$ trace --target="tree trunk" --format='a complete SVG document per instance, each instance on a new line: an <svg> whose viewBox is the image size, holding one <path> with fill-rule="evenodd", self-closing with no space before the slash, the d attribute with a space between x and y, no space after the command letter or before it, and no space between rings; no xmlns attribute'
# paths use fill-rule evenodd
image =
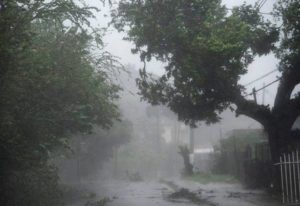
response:
<svg viewBox="0 0 300 206"><path fill-rule="evenodd" d="M290 129L283 126L282 125L280 126L277 124L273 124L273 125L266 128L265 128L268 135L269 146L270 146L271 159L274 164L279 162L279 159L281 155L285 152L288 152L289 145L288 143L290 139L289 134L290 136Z"/></svg>
<svg viewBox="0 0 300 206"><path fill-rule="evenodd" d="M272 124L271 126L267 127L265 127L266 132L267 132L270 149L271 157L271 174L270 174L272 181L272 189L275 191L279 192L281 187L280 186L281 184L280 179L281 181L280 172L280 168L278 165L274 165L279 162L280 162L280 157L284 152L288 152L288 148L289 146L288 142L289 136L289 128L288 128L282 124L283 125L277 124Z"/></svg>
<svg viewBox="0 0 300 206"><path fill-rule="evenodd" d="M190 152L187 146L179 146L179 153L182 157L184 162L185 169L184 167L184 174L188 176L192 175L193 173L193 166L190 161Z"/></svg>

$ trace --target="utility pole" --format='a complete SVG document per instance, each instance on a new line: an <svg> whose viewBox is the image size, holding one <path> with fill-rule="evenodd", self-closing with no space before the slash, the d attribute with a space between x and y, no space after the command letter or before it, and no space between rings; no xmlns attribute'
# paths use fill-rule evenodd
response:
<svg viewBox="0 0 300 206"><path fill-rule="evenodd" d="M113 166L114 164L113 174L114 178L117 178L118 176L118 149L117 147L113 147Z"/></svg>
<svg viewBox="0 0 300 206"><path fill-rule="evenodd" d="M77 152L76 157L76 170L77 180L81 188L81 178L80 167L80 163L81 147L81 139L79 136L78 139L76 141L76 154Z"/></svg>
<svg viewBox="0 0 300 206"><path fill-rule="evenodd" d="M159 157L157 161L158 161L157 176L158 177L160 178L161 174L161 169L162 165L161 156L162 155L161 148L161 141L160 126L161 126L160 123L160 108L161 107L157 106L156 111L156 137L157 135L156 139L157 149L158 157Z"/></svg>
<svg viewBox="0 0 300 206"><path fill-rule="evenodd" d="M156 131L157 129L156 136L157 136L156 141L158 154L161 155L161 141L160 126L160 109L158 105L156 112Z"/></svg>
<svg viewBox="0 0 300 206"><path fill-rule="evenodd" d="M189 149L191 154L195 153L194 152L194 129L190 127L189 140L190 145Z"/></svg>
<svg viewBox="0 0 300 206"><path fill-rule="evenodd" d="M222 127L221 123L219 129L219 135L221 141L223 138L223 134Z"/></svg>
<svg viewBox="0 0 300 206"><path fill-rule="evenodd" d="M252 92L254 99L254 100L257 105L257 99L255 86L252 90Z"/></svg>
<svg viewBox="0 0 300 206"><path fill-rule="evenodd" d="M179 139L180 133L179 135L180 131L180 126L177 120L175 120L174 126L175 124L174 129L174 137L173 135L172 139L176 146L180 145L179 144Z"/></svg>
<svg viewBox="0 0 300 206"><path fill-rule="evenodd" d="M265 91L266 87L265 89L265 83L263 83L263 89L264 87L262 94L262 105L264 105L265 99Z"/></svg>

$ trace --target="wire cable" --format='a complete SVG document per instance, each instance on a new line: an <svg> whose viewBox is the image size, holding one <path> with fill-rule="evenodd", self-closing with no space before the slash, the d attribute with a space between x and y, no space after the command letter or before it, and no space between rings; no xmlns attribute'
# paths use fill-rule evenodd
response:
<svg viewBox="0 0 300 206"><path fill-rule="evenodd" d="M262 0L258 7L259 9L260 10L264 5L267 1L268 0Z"/></svg>
<svg viewBox="0 0 300 206"><path fill-rule="evenodd" d="M250 85L256 82L257 81L258 81L264 78L277 71L279 70L275 69L267 73L256 79L252 81L247 83L247 84L244 85L245 87Z"/></svg>
<svg viewBox="0 0 300 206"><path fill-rule="evenodd" d="M257 90L255 90L255 94L256 93L266 88L279 81L280 79L281 81L281 77L279 78L264 86ZM253 92L250 93L243 96L246 97L254 94L253 93Z"/></svg>
<svg viewBox="0 0 300 206"><path fill-rule="evenodd" d="M259 6L264 0L259 0L257 3L258 8Z"/></svg>
<svg viewBox="0 0 300 206"><path fill-rule="evenodd" d="M267 12L262 12L258 11L257 13L261 14L266 15L274 16L275 15L270 12L269 13ZM226 8L225 6L225 9L231 11L235 9L236 8ZM282 15L277 15L280 16Z"/></svg>

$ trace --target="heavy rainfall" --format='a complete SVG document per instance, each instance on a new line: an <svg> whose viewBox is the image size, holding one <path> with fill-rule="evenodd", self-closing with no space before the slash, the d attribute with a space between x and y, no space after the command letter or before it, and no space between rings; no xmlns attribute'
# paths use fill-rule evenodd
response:
<svg viewBox="0 0 300 206"><path fill-rule="evenodd" d="M300 1L295 0L59 0L0 0L0 197L0 205L9 206L192 206L263 206L300 205L300 95L298 85L300 81Z"/></svg>

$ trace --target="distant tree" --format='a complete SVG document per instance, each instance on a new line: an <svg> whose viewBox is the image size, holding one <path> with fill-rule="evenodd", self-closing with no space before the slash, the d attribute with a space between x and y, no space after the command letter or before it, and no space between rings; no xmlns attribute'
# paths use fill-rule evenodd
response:
<svg viewBox="0 0 300 206"><path fill-rule="evenodd" d="M89 178L97 178L100 173L104 163L106 161L114 155L114 151L122 145L129 142L132 136L132 124L129 120L115 121L111 128L105 129L99 127L94 129L93 134L82 135L78 135L72 138L70 145L70 150L65 151L65 155L61 155L61 152L58 152L57 158L55 158L62 175L62 177L69 178L65 181L71 180L77 183L80 179ZM73 164L75 159L79 165Z"/></svg>
<svg viewBox="0 0 300 206"><path fill-rule="evenodd" d="M222 0L165 0L161 1L145 0L124 0L119 2L119 7L112 14L115 27L121 31L126 31L128 35L127 39L135 43L134 53L140 53L141 61L148 61L153 57L166 63L165 69L166 73L159 78L154 78L141 69L138 84L144 99L153 104L165 104L178 114L179 118L187 123L194 125L196 121L206 121L206 123L214 123L220 120L219 114L228 108L234 109L237 115L246 115L256 120L263 125L268 134L273 162L278 161L280 153L287 150L293 145L294 140L299 142L299 135L292 130L292 126L299 114L300 108L300 95L291 96L293 90L300 82L300 28L299 24L300 14L300 1L292 0L278 1L274 10L274 16L281 20L283 25L277 26L263 18L263 14L259 12L258 3L254 6L244 4L229 11L222 4ZM268 105L262 105L246 98L244 86L238 83L240 77L246 73L249 64L258 56L268 54L273 51L280 61L278 69L281 73L280 81L273 108Z"/></svg>
<svg viewBox="0 0 300 206"><path fill-rule="evenodd" d="M93 17L92 8L77 5L72 0L53 0L49 1L41 0L34 1L20 0L0 0L0 7L0 143L0 178L1 182L0 189L1 196L0 201L2 205L59 205L60 194L57 187L58 179L55 167L48 162L53 152L60 147L67 147L68 138L75 134L92 132L94 125L104 128L109 128L115 119L119 118L119 113L115 101L118 97L119 87L111 83L105 65L113 61L112 57L103 51L100 30L90 27L89 18Z"/></svg>
<svg viewBox="0 0 300 206"><path fill-rule="evenodd" d="M193 166L190 161L190 152L188 146L184 145L180 145L182 146L179 146L179 153L183 159L184 165L184 175L187 175L188 176L193 174Z"/></svg>

